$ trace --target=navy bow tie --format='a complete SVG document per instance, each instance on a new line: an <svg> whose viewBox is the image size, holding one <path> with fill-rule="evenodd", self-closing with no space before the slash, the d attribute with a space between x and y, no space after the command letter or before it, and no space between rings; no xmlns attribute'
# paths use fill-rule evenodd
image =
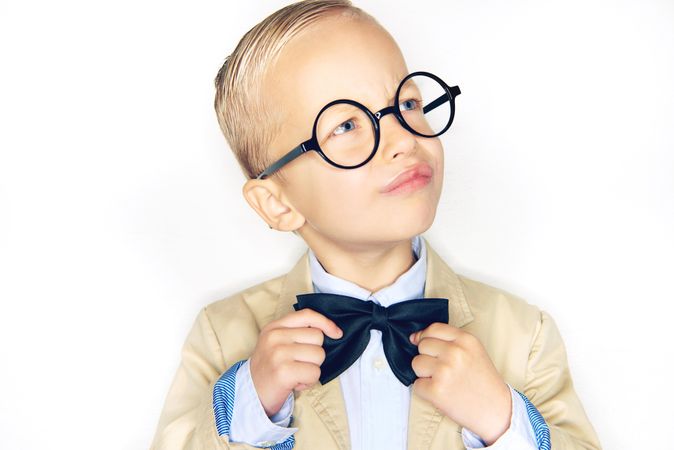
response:
<svg viewBox="0 0 674 450"><path fill-rule="evenodd" d="M343 336L337 340L324 335L323 346L326 356L321 368L320 383L325 384L350 367L361 355L369 343L371 329L381 330L384 352L393 373L405 386L409 386L417 377L411 366L411 361L418 353L417 346L410 342L409 335L425 328L435 322L448 322L448 300L444 298L424 298L401 301L386 308L371 301L365 301L349 296L325 293L297 294L298 302L292 306L297 311L307 308L317 311L335 322L343 332Z"/></svg>

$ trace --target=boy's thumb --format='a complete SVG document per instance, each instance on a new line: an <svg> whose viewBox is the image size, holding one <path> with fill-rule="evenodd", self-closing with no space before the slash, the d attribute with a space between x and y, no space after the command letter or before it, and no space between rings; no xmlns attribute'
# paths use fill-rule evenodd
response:
<svg viewBox="0 0 674 450"><path fill-rule="evenodd" d="M418 332L416 332L412 333L409 337L411 342L414 343L415 343Z"/></svg>

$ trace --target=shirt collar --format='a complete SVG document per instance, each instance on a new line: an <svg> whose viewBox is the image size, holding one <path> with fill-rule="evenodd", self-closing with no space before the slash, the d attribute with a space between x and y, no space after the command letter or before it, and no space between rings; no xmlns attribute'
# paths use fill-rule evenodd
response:
<svg viewBox="0 0 674 450"><path fill-rule="evenodd" d="M382 306L386 307L401 301L419 298L423 298L425 284L427 261L425 243L419 234L412 239L412 249L417 260L408 270L397 278L392 284L381 289L376 292L372 292L354 283L331 274L326 271L317 259L313 251L309 248L309 263L313 288L316 293L328 293L351 296L365 301L370 300Z"/></svg>

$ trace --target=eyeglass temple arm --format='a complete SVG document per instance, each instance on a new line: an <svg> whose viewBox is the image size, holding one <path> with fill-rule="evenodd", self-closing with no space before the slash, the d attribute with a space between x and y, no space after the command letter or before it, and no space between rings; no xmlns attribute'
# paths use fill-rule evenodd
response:
<svg viewBox="0 0 674 450"><path fill-rule="evenodd" d="M283 166L296 158L306 151L308 151L304 143L302 143L281 158L266 169L260 174L255 179L263 179L267 177L278 170Z"/></svg>
<svg viewBox="0 0 674 450"><path fill-rule="evenodd" d="M448 94L446 93L439 97L424 107L423 110L424 114L434 109L442 104L448 100ZM449 88L450 89L450 93L454 98L461 93L461 92L458 86L454 86Z"/></svg>

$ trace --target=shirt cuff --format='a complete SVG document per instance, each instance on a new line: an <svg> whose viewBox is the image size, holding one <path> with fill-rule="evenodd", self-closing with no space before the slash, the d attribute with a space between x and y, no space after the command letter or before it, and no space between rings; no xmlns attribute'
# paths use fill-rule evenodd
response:
<svg viewBox="0 0 674 450"><path fill-rule="evenodd" d="M511 421L509 427L504 434L499 437L491 446L486 446L486 443L476 434L466 428L462 428L462 435L464 446L469 450L484 448L492 450L539 450L539 448L528 411L527 405L522 395L508 384L510 390L512 402L511 417Z"/></svg>
<svg viewBox="0 0 674 450"><path fill-rule="evenodd" d="M266 414L255 389L250 371L250 363L247 359L240 367L235 376L235 392L236 400L234 404L229 437L231 442L244 442L256 446L278 448L286 448L285 444L292 446L294 439L293 434L299 429L290 427L292 420L292 411L294 407L294 396L291 392L278 413L270 417ZM282 444L283 446L276 447L276 444Z"/></svg>

